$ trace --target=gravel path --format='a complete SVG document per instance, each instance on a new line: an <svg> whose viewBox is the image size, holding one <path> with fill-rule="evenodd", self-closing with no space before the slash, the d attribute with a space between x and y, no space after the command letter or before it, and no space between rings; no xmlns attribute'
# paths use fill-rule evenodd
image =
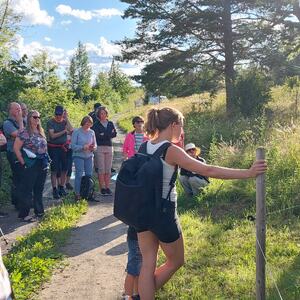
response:
<svg viewBox="0 0 300 300"><path fill-rule="evenodd" d="M61 251L67 256L65 260L67 267L56 270L49 284L45 284L37 298L42 300L51 299L63 299L82 300L103 299L107 300L114 299L120 299L123 289L123 284L125 276L125 268L127 256L126 231L126 226L113 217L112 213L113 205L113 197L96 195L101 202L90 204L87 214L83 216L72 233L68 243ZM4 210L9 213L9 217L0 219L0 225L8 241L8 246L0 237L0 244L3 254L7 253L15 242L18 236L23 236L29 233L30 231L37 223L29 223L20 222L17 217L17 213L12 207L8 207ZM118 135L114 142L114 168L118 170L122 159L121 146L125 135L118 131ZM44 201L45 207L50 207L58 204L60 202L52 200L52 190L49 176L48 176L44 192ZM114 181L110 189L114 190Z"/></svg>
<svg viewBox="0 0 300 300"><path fill-rule="evenodd" d="M41 300L56 299L65 299L80 300L85 299L89 300L98 299L112 300L119 299L122 293L125 274L124 272L127 256L126 231L126 226L113 217L112 213L113 205L113 197L108 196L104 197L96 196L101 202L90 205L88 212L83 217L74 230L69 241L62 251L66 256L66 267L56 271L50 282L45 285L37 298ZM114 143L115 152L114 161L114 167L118 169L121 158L121 144L125 136L120 132ZM114 189L114 183L112 183L112 189Z"/></svg>

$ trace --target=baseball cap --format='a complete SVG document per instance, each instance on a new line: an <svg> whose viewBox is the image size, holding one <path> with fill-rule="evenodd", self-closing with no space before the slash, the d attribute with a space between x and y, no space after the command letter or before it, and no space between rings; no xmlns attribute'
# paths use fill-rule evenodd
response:
<svg viewBox="0 0 300 300"><path fill-rule="evenodd" d="M55 115L63 115L64 110L63 106L59 105L58 104L55 108Z"/></svg>

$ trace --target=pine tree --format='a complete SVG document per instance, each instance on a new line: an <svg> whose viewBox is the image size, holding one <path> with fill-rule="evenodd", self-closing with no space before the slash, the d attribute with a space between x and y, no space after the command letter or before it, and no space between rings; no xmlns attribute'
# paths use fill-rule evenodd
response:
<svg viewBox="0 0 300 300"><path fill-rule="evenodd" d="M208 67L218 72L224 78L226 90L226 107L228 113L232 113L234 109L234 99L235 95L234 88L236 73L235 69L237 65L254 62L259 63L269 52L264 50L277 49L281 40L290 37L289 30L295 23L289 18L294 12L296 16L295 1L252 0L137 0L120 0L130 5L124 12L124 18L132 18L139 19L135 38L127 38L120 42L125 48L122 54L122 60L127 61L136 59L147 63L162 60L163 56L172 51L178 53L189 68L199 69ZM294 32L300 33L294 25ZM169 69L172 70L172 64Z"/></svg>
<svg viewBox="0 0 300 300"><path fill-rule="evenodd" d="M79 41L77 49L75 53L72 57L70 61L70 65L68 71L67 76L70 88L74 93L76 99L80 99L85 101L89 98L91 90L91 79L92 71L89 65L89 61L87 52L85 46Z"/></svg>
<svg viewBox="0 0 300 300"><path fill-rule="evenodd" d="M120 94L121 98L122 101L126 101L128 96L132 90L132 87L130 81L126 75L121 71L119 65L116 63L114 58L113 58L111 66L109 73L109 81L113 89Z"/></svg>

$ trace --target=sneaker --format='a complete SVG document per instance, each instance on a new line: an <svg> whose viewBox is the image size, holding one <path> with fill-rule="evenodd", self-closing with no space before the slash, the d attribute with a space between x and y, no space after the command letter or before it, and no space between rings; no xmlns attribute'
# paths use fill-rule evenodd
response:
<svg viewBox="0 0 300 300"><path fill-rule="evenodd" d="M29 223L32 222L36 221L36 219L34 219L34 218L30 216L27 216L23 218L20 218L21 221Z"/></svg>
<svg viewBox="0 0 300 300"><path fill-rule="evenodd" d="M59 199L60 197L60 195L57 189L58 188L54 188L53 191L53 198L55 199Z"/></svg>
<svg viewBox="0 0 300 300"><path fill-rule="evenodd" d="M64 188L63 186L59 186L58 191L58 192L61 197L65 197L67 194L67 193Z"/></svg>
<svg viewBox="0 0 300 300"><path fill-rule="evenodd" d="M73 190L73 186L68 182L67 184L66 182L66 189L69 190Z"/></svg>
<svg viewBox="0 0 300 300"><path fill-rule="evenodd" d="M105 190L107 195L111 196L112 195L112 191L108 188L106 189Z"/></svg>
<svg viewBox="0 0 300 300"><path fill-rule="evenodd" d="M107 190L103 188L102 188L100 192L101 195L104 196L107 194Z"/></svg>

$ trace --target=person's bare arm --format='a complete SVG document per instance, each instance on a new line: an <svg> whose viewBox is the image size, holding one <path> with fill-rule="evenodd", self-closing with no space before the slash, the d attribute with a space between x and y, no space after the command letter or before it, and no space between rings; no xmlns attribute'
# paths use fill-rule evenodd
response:
<svg viewBox="0 0 300 300"><path fill-rule="evenodd" d="M174 165L178 165L183 168L190 171L194 172L203 176L222 179L239 179L256 177L256 176L265 172L267 168L266 161L262 160L255 161L249 169L235 169L216 166L210 165L205 164L193 158L186 154L184 150L176 146L171 146L168 151L166 158L166 162Z"/></svg>
<svg viewBox="0 0 300 300"><path fill-rule="evenodd" d="M55 133L54 130L55 129L49 129L48 131L51 138L52 139L58 138L59 137L65 134L66 132L67 134L67 129L65 129L59 132Z"/></svg>

